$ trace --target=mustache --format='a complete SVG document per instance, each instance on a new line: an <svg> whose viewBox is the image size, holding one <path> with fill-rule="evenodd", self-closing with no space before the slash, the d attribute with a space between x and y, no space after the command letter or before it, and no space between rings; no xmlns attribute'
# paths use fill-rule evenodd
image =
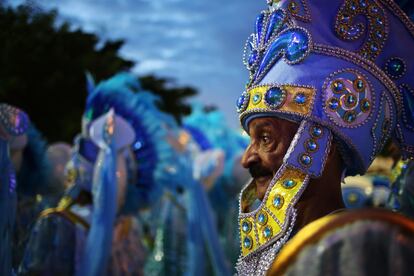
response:
<svg viewBox="0 0 414 276"><path fill-rule="evenodd" d="M264 167L259 164L256 163L251 165L248 170L249 170L250 175L254 178L262 177L273 176L273 172L270 170Z"/></svg>

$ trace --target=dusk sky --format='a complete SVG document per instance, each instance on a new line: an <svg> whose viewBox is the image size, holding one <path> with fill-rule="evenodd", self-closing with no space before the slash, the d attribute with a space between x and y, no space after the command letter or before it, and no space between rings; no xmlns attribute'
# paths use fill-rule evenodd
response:
<svg viewBox="0 0 414 276"><path fill-rule="evenodd" d="M198 89L199 95L196 100L215 105L225 113L228 123L233 127L239 126L235 106L236 99L242 91L249 75L242 62L243 47L248 35L252 32L255 19L257 14L266 7L266 0L30 0L45 9L57 9L61 20L69 21L75 28L80 27L84 30L98 34L102 40L123 38L126 42L121 51L121 55L138 63L132 70L136 73L141 74L153 73L159 76L174 78L179 85L189 85ZM26 2L19 0L9 0L8 3L15 5Z"/></svg>

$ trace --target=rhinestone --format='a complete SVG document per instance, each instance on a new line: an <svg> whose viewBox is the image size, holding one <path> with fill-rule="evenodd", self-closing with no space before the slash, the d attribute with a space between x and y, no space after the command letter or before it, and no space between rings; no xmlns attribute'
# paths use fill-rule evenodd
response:
<svg viewBox="0 0 414 276"><path fill-rule="evenodd" d="M262 225L266 224L267 220L267 215L264 213L262 212L258 214L257 218L257 222Z"/></svg>
<svg viewBox="0 0 414 276"><path fill-rule="evenodd" d="M402 75L405 71L405 66L404 61L399 58L395 57L394 57L390 59L389 59L386 65L385 69L388 75L389 75L394 78L397 78L402 76Z"/></svg>
<svg viewBox="0 0 414 276"><path fill-rule="evenodd" d="M379 37L380 39L383 37L383 33L382 30L377 30L375 33L378 39Z"/></svg>
<svg viewBox="0 0 414 276"><path fill-rule="evenodd" d="M296 181L292 180L293 179L290 179L283 181L283 187L289 189L294 188L292 187L296 186Z"/></svg>
<svg viewBox="0 0 414 276"><path fill-rule="evenodd" d="M370 101L367 99L363 99L361 103L361 110L364 112L366 112L370 110L370 105L371 107Z"/></svg>
<svg viewBox="0 0 414 276"><path fill-rule="evenodd" d="M371 43L370 50L375 53L378 51L378 48L376 44L372 44Z"/></svg>
<svg viewBox="0 0 414 276"><path fill-rule="evenodd" d="M322 129L320 127L316 126L315 126L312 128L311 135L318 138L322 135Z"/></svg>
<svg viewBox="0 0 414 276"><path fill-rule="evenodd" d="M355 121L356 117L356 116L355 112L351 111L347 111L343 116L343 120L348 123L351 123Z"/></svg>
<svg viewBox="0 0 414 276"><path fill-rule="evenodd" d="M337 110L339 106L339 100L335 98L330 98L332 99L329 99L328 103L328 107L332 110Z"/></svg>
<svg viewBox="0 0 414 276"><path fill-rule="evenodd" d="M277 108L278 107L282 104L285 99L285 93L281 88L277 87L272 87L266 92L265 97L265 101L267 105L273 108Z"/></svg>
<svg viewBox="0 0 414 276"><path fill-rule="evenodd" d="M244 221L242 224L242 231L245 233L249 233L251 230L251 223L247 221Z"/></svg>
<svg viewBox="0 0 414 276"><path fill-rule="evenodd" d="M359 3L360 7L365 8L367 5L366 1L364 0L360 0Z"/></svg>
<svg viewBox="0 0 414 276"><path fill-rule="evenodd" d="M250 237L245 237L243 241L243 244L244 248L249 249L251 248L253 244L252 245L252 241Z"/></svg>
<svg viewBox="0 0 414 276"><path fill-rule="evenodd" d="M245 96L243 93L238 99L236 105L238 110L241 110L245 102L246 97Z"/></svg>
<svg viewBox="0 0 414 276"><path fill-rule="evenodd" d="M357 78L359 79L354 80L353 85L354 83L354 88L359 92L363 92L365 88L365 83L363 79Z"/></svg>
<svg viewBox="0 0 414 276"><path fill-rule="evenodd" d="M300 157L300 161L302 165L307 166L309 166L311 164L312 160L312 158L307 154L302 154Z"/></svg>
<svg viewBox="0 0 414 276"><path fill-rule="evenodd" d="M344 89L344 83L340 80L335 80L332 84L332 89L334 93L341 93Z"/></svg>
<svg viewBox="0 0 414 276"><path fill-rule="evenodd" d="M306 147L308 151L313 152L317 150L318 146L316 142L314 140L310 139L309 139L306 144Z"/></svg>
<svg viewBox="0 0 414 276"><path fill-rule="evenodd" d="M377 13L379 11L377 6L374 5L369 8L369 12L373 14Z"/></svg>
<svg viewBox="0 0 414 276"><path fill-rule="evenodd" d="M261 95L259 94L255 94L253 97L253 104L255 104L255 105L259 103L261 99Z"/></svg>
<svg viewBox="0 0 414 276"><path fill-rule="evenodd" d="M263 231L263 234L264 238L268 239L271 238L272 234L272 229L268 226L266 226Z"/></svg>
<svg viewBox="0 0 414 276"><path fill-rule="evenodd" d="M295 102L300 105L306 103L307 97L304 93L298 93L295 97Z"/></svg>
<svg viewBox="0 0 414 276"><path fill-rule="evenodd" d="M257 59L257 51L255 50L253 50L250 55L248 60L248 64L250 67L253 66Z"/></svg>
<svg viewBox="0 0 414 276"><path fill-rule="evenodd" d="M351 93L350 93L346 95L345 99L345 103L346 107L350 108L355 106L357 102L357 99L355 95Z"/></svg>
<svg viewBox="0 0 414 276"><path fill-rule="evenodd" d="M274 198L273 203L274 207L278 209L279 209L283 206L284 202L284 201L283 197L279 194L277 194Z"/></svg>

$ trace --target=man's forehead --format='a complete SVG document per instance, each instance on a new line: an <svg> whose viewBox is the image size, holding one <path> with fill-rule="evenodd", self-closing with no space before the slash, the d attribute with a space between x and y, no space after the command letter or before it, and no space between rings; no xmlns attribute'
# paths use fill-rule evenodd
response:
<svg viewBox="0 0 414 276"><path fill-rule="evenodd" d="M278 118L270 117L259 117L261 118L256 118L250 121L248 125L248 134L251 134L252 131L257 131L263 129L263 128L274 127L276 126L277 122L279 119Z"/></svg>

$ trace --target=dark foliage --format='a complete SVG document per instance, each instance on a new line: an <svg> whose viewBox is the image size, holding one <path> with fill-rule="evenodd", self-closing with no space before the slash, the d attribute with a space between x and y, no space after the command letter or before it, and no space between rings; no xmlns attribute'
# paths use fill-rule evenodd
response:
<svg viewBox="0 0 414 276"><path fill-rule="evenodd" d="M45 12L38 9L26 6L21 6L15 9L0 5L0 102L6 102L19 107L26 111L34 123L47 138L51 142L62 140L69 142L80 129L80 123L86 97L85 72L90 71L97 81L107 78L122 70L126 70L132 67L134 63L118 56L118 52L123 44L122 40L105 42L102 48L96 49L99 40L96 35L77 30L71 30L69 24L65 23L60 26L56 26L57 13L53 11Z"/></svg>

